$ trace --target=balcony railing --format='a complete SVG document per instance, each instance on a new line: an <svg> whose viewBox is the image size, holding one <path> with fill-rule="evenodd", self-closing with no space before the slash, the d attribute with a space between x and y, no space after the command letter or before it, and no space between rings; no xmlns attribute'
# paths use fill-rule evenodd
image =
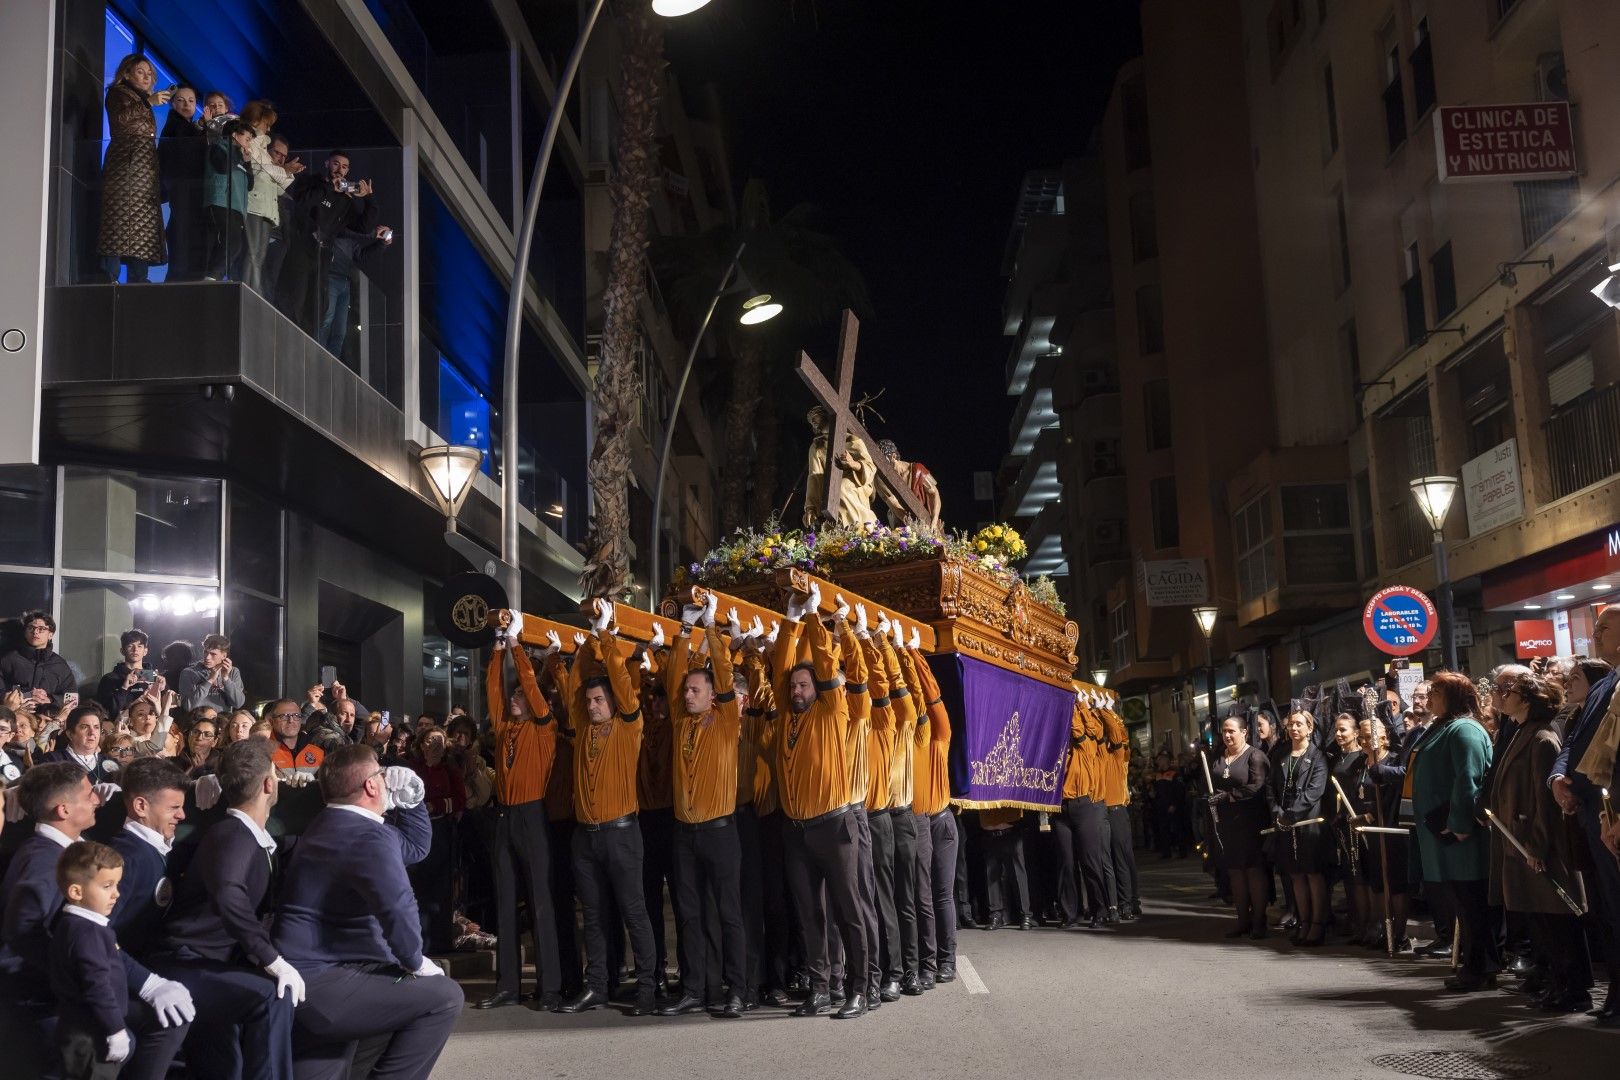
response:
<svg viewBox="0 0 1620 1080"><path fill-rule="evenodd" d="M1581 397L1544 423L1552 488L1551 498L1560 498L1620 473L1620 384L1612 384Z"/></svg>

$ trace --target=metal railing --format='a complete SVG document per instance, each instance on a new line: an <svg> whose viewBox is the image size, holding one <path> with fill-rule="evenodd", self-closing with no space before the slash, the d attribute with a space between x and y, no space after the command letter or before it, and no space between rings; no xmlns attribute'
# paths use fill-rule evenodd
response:
<svg viewBox="0 0 1620 1080"><path fill-rule="evenodd" d="M1547 443L1552 499L1558 499L1620 473L1620 384L1612 384L1584 395L1566 406L1543 424Z"/></svg>

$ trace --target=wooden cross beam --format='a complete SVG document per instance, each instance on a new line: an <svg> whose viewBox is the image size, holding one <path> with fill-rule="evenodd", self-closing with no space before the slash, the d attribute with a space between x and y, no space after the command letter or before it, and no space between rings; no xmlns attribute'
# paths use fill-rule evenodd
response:
<svg viewBox="0 0 1620 1080"><path fill-rule="evenodd" d="M855 350L858 333L858 319L846 308L842 316L837 361L837 387L833 388L810 355L802 351L797 369L799 376L829 414L831 422L828 434L825 501L820 510L825 518L836 520L843 471L837 461L844 451L846 436L852 435L864 442L877 467L879 477L906 509L914 521L929 521L930 515L920 500L879 450L876 441L852 411L851 404Z"/></svg>

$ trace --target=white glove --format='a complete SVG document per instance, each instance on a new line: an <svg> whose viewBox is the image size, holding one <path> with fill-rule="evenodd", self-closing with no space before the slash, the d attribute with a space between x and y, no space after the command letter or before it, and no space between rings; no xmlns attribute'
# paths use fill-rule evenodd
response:
<svg viewBox="0 0 1620 1080"><path fill-rule="evenodd" d="M904 649L904 637L901 623L897 618L892 624L894 645L896 649Z"/></svg>
<svg viewBox="0 0 1620 1080"><path fill-rule="evenodd" d="M739 637L746 636L747 631L739 615L737 608L735 606L728 608L727 616L729 629L733 637Z"/></svg>
<svg viewBox="0 0 1620 1080"><path fill-rule="evenodd" d="M663 627L661 623L655 621L649 644L652 648L663 647L666 643Z"/></svg>
<svg viewBox="0 0 1620 1080"><path fill-rule="evenodd" d="M592 629L599 633L606 630L612 623L615 609L613 603L605 599L597 599L598 613L592 623Z"/></svg>
<svg viewBox="0 0 1620 1080"><path fill-rule="evenodd" d="M576 650L583 647L587 641L585 634L576 632L573 636L573 642L576 648Z"/></svg>
<svg viewBox="0 0 1620 1080"><path fill-rule="evenodd" d="M651 652L645 649L642 653L639 667L644 671L650 673L652 672Z"/></svg>
<svg viewBox="0 0 1620 1080"><path fill-rule="evenodd" d="M818 585L814 582L811 582L809 587L808 598L805 610L812 613L818 612L821 604L821 596Z"/></svg>
<svg viewBox="0 0 1620 1080"><path fill-rule="evenodd" d="M766 637L767 643L774 646L778 639L781 625L780 621L773 620L770 631Z"/></svg>
<svg viewBox="0 0 1620 1080"><path fill-rule="evenodd" d="M123 1062L129 1055L131 1051L131 1036L129 1030L123 1029L106 1038L107 1043L106 1062L115 1063Z"/></svg>
<svg viewBox="0 0 1620 1080"><path fill-rule="evenodd" d="M838 619L847 619L850 612L850 605L841 594L835 593L835 614Z"/></svg>
<svg viewBox="0 0 1620 1080"><path fill-rule="evenodd" d="M857 603L854 607L856 617L855 630L858 637L864 640L869 639L870 636L867 611L864 605Z"/></svg>
<svg viewBox="0 0 1620 1080"><path fill-rule="evenodd" d="M787 620L796 623L801 621L805 613L806 607L804 602L800 600L796 593L790 597L784 613Z"/></svg>
<svg viewBox="0 0 1620 1080"><path fill-rule="evenodd" d="M889 635L891 625L886 612L880 611L877 625L878 633L882 635Z"/></svg>
<svg viewBox="0 0 1620 1080"><path fill-rule="evenodd" d="M710 591L702 615L702 622L705 627L713 627L719 601L717 593Z"/></svg>
<svg viewBox="0 0 1620 1080"><path fill-rule="evenodd" d="M752 638L761 639L765 638L765 630L761 619L757 614L753 619L752 623L748 631L748 636Z"/></svg>
<svg viewBox="0 0 1620 1080"><path fill-rule="evenodd" d="M413 972L414 976L423 977L442 976L446 973L432 959L424 956L420 967Z"/></svg>
<svg viewBox="0 0 1620 1080"><path fill-rule="evenodd" d="M920 628L914 626L911 635L909 643L909 648L913 650L920 650L921 639L920 634Z"/></svg>
<svg viewBox="0 0 1620 1080"><path fill-rule="evenodd" d="M681 616L681 622L684 628L689 629L698 623L704 612L703 606L692 604L683 605Z"/></svg>
<svg viewBox="0 0 1620 1080"><path fill-rule="evenodd" d="M4 802L4 821L15 824L24 818L24 811L21 800L15 790L7 789L0 791L0 796Z"/></svg>
<svg viewBox="0 0 1620 1080"><path fill-rule="evenodd" d="M115 796L121 793L121 787L116 784L104 782L92 785L95 792L100 799L103 805L109 804Z"/></svg>
<svg viewBox="0 0 1620 1080"><path fill-rule="evenodd" d="M222 792L221 784L216 774L207 774L197 779L193 787L193 792L198 808L205 811L210 809L217 804Z"/></svg>
<svg viewBox="0 0 1620 1080"><path fill-rule="evenodd" d="M188 989L181 983L163 978L154 974L149 976L139 991L139 997L156 1012L162 1027L175 1027L194 1020L196 1012L192 997Z"/></svg>
<svg viewBox="0 0 1620 1080"><path fill-rule="evenodd" d="M560 652L562 649L562 642L555 629L547 631L546 635L547 639L547 644L543 652L547 656Z"/></svg>
<svg viewBox="0 0 1620 1080"><path fill-rule="evenodd" d="M302 1004L306 996L306 986L302 975L288 962L279 956L263 969L276 980L277 985L276 998L290 997L294 1007Z"/></svg>
<svg viewBox="0 0 1620 1080"><path fill-rule="evenodd" d="M425 797L425 787L420 776L411 769L403 766L389 766L384 771L385 789L389 792L393 806L408 809L418 806Z"/></svg>
<svg viewBox="0 0 1620 1080"><path fill-rule="evenodd" d="M509 641L514 642L520 641L523 624L523 618L520 611L508 610L511 621L505 633Z"/></svg>

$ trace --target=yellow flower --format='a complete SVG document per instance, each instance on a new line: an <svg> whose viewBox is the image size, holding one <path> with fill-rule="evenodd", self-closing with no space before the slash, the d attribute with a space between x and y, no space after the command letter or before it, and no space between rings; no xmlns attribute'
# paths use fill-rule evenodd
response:
<svg viewBox="0 0 1620 1080"><path fill-rule="evenodd" d="M989 531L992 538L999 538L1003 536L1005 531L1002 526L998 525L990 527Z"/></svg>
<svg viewBox="0 0 1620 1080"><path fill-rule="evenodd" d="M761 554L763 557L768 558L773 555L773 547L767 546L762 549Z"/></svg>
<svg viewBox="0 0 1620 1080"><path fill-rule="evenodd" d="M981 552L988 551L988 546L987 542L983 540L976 541L976 549Z"/></svg>

